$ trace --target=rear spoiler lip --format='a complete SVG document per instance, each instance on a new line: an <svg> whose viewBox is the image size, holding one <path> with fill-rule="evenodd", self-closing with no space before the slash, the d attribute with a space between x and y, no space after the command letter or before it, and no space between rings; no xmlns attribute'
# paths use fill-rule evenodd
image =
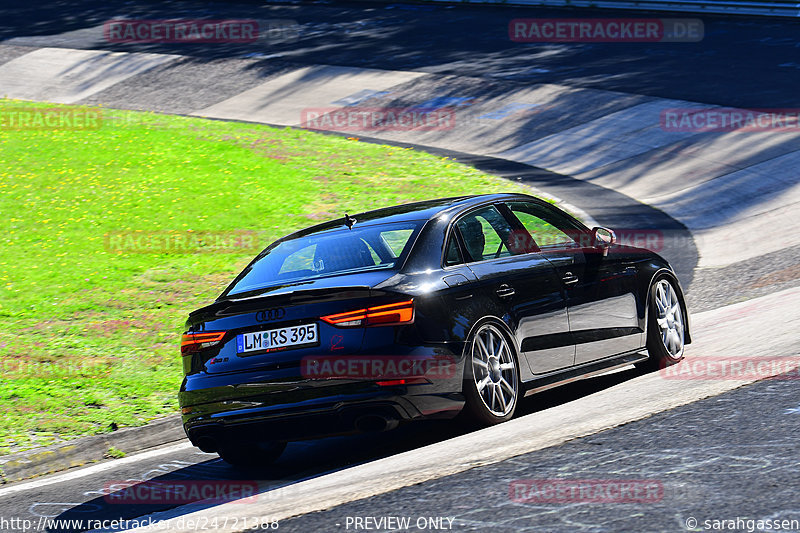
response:
<svg viewBox="0 0 800 533"><path fill-rule="evenodd" d="M248 312L241 307L248 308L250 303L253 307L253 312L263 307L257 304L262 301L275 299L274 306L308 303L325 295L331 296L325 300L331 301L359 297L372 297L383 293L383 291L373 289L367 285L344 285L338 286L313 288L309 289L290 289L278 292L270 292L244 298L232 299L228 298L216 301L208 305L188 313L190 319L202 314L219 317ZM236 308L236 312L226 312L232 308Z"/></svg>

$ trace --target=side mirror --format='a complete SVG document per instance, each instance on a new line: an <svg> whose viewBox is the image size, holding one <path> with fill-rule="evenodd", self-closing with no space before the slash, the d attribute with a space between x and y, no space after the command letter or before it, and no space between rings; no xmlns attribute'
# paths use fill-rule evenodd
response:
<svg viewBox="0 0 800 533"><path fill-rule="evenodd" d="M613 230L603 227L594 227L591 232L593 245L595 247L602 251L604 257L608 255L608 250L616 241L616 236Z"/></svg>

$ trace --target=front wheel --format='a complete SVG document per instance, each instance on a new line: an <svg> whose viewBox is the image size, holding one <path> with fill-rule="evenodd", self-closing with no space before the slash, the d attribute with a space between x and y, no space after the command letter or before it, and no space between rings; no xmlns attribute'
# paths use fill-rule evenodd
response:
<svg viewBox="0 0 800 533"><path fill-rule="evenodd" d="M651 289L647 329L647 347L649 359L639 366L648 369L657 369L677 363L683 358L685 345L685 332L686 316L678 294L670 280L666 278L662 278L655 282Z"/></svg>
<svg viewBox="0 0 800 533"><path fill-rule="evenodd" d="M512 417L518 403L520 387L517 366L517 359L508 337L494 324L488 323L481 326L473 333L467 346L467 352L464 385L464 391L466 402L463 414L471 421L484 425L491 425L506 421Z"/></svg>

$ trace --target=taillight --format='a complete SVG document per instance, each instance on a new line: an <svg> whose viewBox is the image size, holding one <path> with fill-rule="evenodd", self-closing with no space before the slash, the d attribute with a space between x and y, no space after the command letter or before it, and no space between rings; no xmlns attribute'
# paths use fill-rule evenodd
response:
<svg viewBox="0 0 800 533"><path fill-rule="evenodd" d="M181 342L181 351L182 355L194 353L206 348L211 347L219 343L224 337L227 332L223 331L221 332L213 332L191 333L183 334Z"/></svg>
<svg viewBox="0 0 800 533"><path fill-rule="evenodd" d="M347 312L329 315L321 317L321 320L338 327L347 327L370 326L403 324L413 322L414 316L413 300L409 300L392 304L378 306Z"/></svg>

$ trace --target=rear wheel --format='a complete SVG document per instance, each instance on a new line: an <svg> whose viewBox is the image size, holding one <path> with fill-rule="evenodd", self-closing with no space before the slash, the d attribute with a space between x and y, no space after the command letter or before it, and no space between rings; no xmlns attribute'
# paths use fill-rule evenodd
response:
<svg viewBox="0 0 800 533"><path fill-rule="evenodd" d="M221 458L226 462L238 468L248 468L269 466L277 460L286 448L286 443L282 442L261 442L246 441L242 442L230 442L222 446L218 453Z"/></svg>
<svg viewBox="0 0 800 533"><path fill-rule="evenodd" d="M653 284L651 289L647 329L647 348L650 358L639 366L648 369L657 369L677 363L682 359L684 354L685 330L686 318L680 298L671 281L666 278L661 278Z"/></svg>
<svg viewBox="0 0 800 533"><path fill-rule="evenodd" d="M516 354L506 334L497 326L489 322L479 327L471 336L467 349L464 388L466 403L463 414L471 421L484 425L493 425L510 419L513 415L519 399L519 381Z"/></svg>

